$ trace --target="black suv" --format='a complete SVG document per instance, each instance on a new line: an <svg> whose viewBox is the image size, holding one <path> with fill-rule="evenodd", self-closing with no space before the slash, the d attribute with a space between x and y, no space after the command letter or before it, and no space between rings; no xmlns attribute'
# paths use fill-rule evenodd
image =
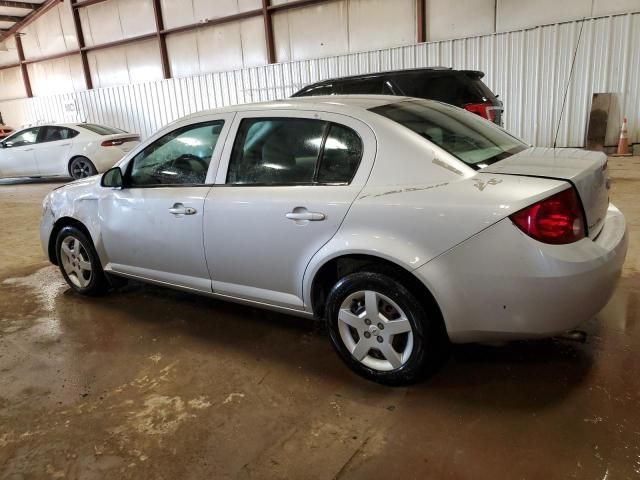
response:
<svg viewBox="0 0 640 480"><path fill-rule="evenodd" d="M375 94L405 96L436 100L457 106L479 115L497 124L502 125L503 104L481 80L484 76L484 72L468 70L455 70L443 67L392 71L331 79L312 84L295 93L293 97L345 94Z"/></svg>

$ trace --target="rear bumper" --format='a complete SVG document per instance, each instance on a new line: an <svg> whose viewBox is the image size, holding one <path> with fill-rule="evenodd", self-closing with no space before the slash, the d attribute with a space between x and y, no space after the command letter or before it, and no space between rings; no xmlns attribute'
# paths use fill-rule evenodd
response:
<svg viewBox="0 0 640 480"><path fill-rule="evenodd" d="M547 245L531 239L518 230L507 218L471 238L420 268L414 272L431 290L442 311L450 339L457 343L542 337L553 335L573 328L597 314L608 302L613 292L625 259L628 241L624 216L616 207L610 204L602 230L595 240L585 239L569 245Z"/></svg>

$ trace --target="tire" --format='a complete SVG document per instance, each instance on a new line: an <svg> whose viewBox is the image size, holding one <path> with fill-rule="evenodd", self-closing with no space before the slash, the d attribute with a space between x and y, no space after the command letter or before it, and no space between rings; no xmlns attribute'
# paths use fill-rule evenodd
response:
<svg viewBox="0 0 640 480"><path fill-rule="evenodd" d="M88 158L84 157L75 157L70 163L69 168L69 172L72 178L75 180L92 176L97 174L98 172L96 168L92 162Z"/></svg>
<svg viewBox="0 0 640 480"><path fill-rule="evenodd" d="M70 287L82 295L93 296L105 293L110 287L101 265L99 258L92 242L80 229L74 226L68 226L61 229L56 240L56 252L59 268L64 278Z"/></svg>
<svg viewBox="0 0 640 480"><path fill-rule="evenodd" d="M344 277L333 287L328 296L325 311L331 342L342 360L356 373L370 380L387 385L400 385L412 383L436 369L441 364L448 342L441 315L437 306L425 306L399 281L390 275L374 272L357 272Z"/></svg>

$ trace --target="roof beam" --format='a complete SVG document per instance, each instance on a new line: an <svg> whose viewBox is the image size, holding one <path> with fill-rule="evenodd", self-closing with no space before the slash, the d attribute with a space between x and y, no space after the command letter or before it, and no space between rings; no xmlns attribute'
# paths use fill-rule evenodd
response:
<svg viewBox="0 0 640 480"><path fill-rule="evenodd" d="M37 8L27 15L23 17L15 17L17 23L4 32L0 33L0 42L4 41L11 35L18 32L52 8L56 6L64 0L47 0L41 4Z"/></svg>
<svg viewBox="0 0 640 480"><path fill-rule="evenodd" d="M7 7L25 9L32 10L36 10L41 4L37 4L19 1L7 0L0 0L0 7Z"/></svg>
<svg viewBox="0 0 640 480"><path fill-rule="evenodd" d="M25 17L16 16L8 15L1 15L0 13L0 21L11 22L19 22L25 18Z"/></svg>

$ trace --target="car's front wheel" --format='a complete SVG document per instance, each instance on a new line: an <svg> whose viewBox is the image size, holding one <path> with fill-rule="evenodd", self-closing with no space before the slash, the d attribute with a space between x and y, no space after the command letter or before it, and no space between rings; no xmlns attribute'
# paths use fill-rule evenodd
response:
<svg viewBox="0 0 640 480"><path fill-rule="evenodd" d="M85 295L97 295L105 292L109 286L96 251L90 239L78 228L74 226L68 226L61 229L57 237L56 248L58 264L62 274L69 286L79 293Z"/></svg>
<svg viewBox="0 0 640 480"><path fill-rule="evenodd" d="M328 295L326 310L330 336L334 348L349 367L357 373L371 380L388 385L410 384L442 360L443 347L447 341L438 308L430 308L419 301L414 294L397 279L380 273L370 272L358 272L346 276L337 283Z"/></svg>
<svg viewBox="0 0 640 480"><path fill-rule="evenodd" d="M69 168L70 174L75 180L88 177L98 174L97 170L93 163L88 158L84 157L75 157L71 162Z"/></svg>

